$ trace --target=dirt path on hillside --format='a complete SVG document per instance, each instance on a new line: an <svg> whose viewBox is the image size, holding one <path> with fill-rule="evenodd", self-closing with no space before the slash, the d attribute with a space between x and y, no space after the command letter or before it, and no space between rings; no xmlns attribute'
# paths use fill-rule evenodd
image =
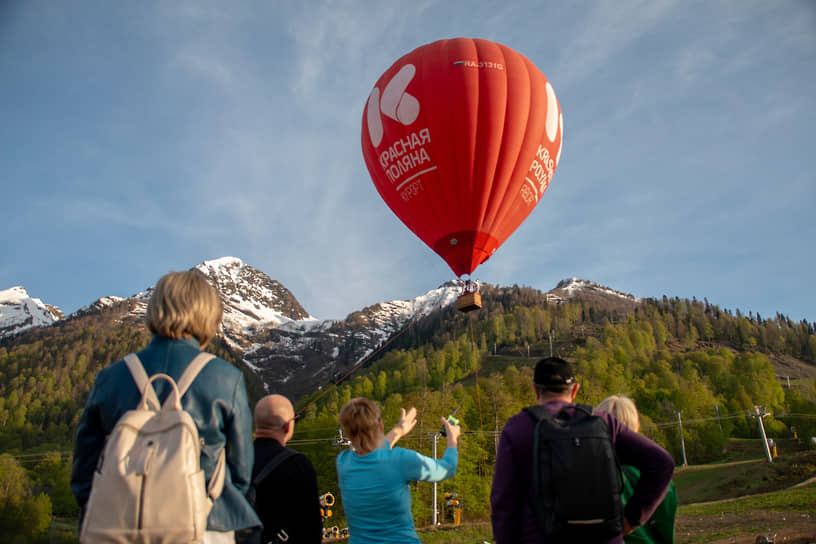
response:
<svg viewBox="0 0 816 544"><path fill-rule="evenodd" d="M678 516L676 523L676 543L681 544L701 543L710 544L756 544L758 536L768 536L776 534L776 538L767 542L794 544L816 543L816 505L813 513L805 514L798 512L751 511L739 514L723 514L719 516ZM747 531L749 536L736 536L713 539L711 535L721 535L731 533L740 533L744 535Z"/></svg>

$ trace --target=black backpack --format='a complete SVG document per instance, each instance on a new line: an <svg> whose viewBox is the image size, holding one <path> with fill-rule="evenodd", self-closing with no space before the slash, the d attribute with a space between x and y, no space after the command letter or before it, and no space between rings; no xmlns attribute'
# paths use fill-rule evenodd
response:
<svg viewBox="0 0 816 544"><path fill-rule="evenodd" d="M573 417L564 411L553 416L542 405L524 408L537 421L533 445L533 488L532 507L539 529L553 541L578 542L602 542L621 534L623 529L623 510L619 467L608 427L602 418L592 415L592 406L576 404Z"/></svg>

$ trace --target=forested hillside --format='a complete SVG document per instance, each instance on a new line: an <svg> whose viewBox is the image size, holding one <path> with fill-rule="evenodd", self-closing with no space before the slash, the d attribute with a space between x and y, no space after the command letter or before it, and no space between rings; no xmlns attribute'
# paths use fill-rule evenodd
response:
<svg viewBox="0 0 816 544"><path fill-rule="evenodd" d="M634 399L642 413L643 432L667 448L680 465L682 458L678 413L683 422L683 435L688 463L699 464L722 457L728 437L759 437L753 407L761 406L773 415L763 418L767 435L779 438L792 436L791 426L802 437L816 436L816 368L813 364L816 340L812 323L795 323L781 315L769 319L722 310L705 302L669 299L630 303L614 299L548 304L546 295L528 288L487 290L484 309L465 316L450 309L412 327L395 342L396 346L340 386L318 393L301 405L302 415L294 446L308 453L319 467L322 488L337 491L333 463L338 448L330 446L339 408L354 395L375 398L383 407L386 429L397 421L400 407L417 406L420 424L401 444L431 454L440 416L446 415L466 396L459 414L464 430L459 473L455 478L440 485L444 492L454 492L463 498L466 514L472 518L487 517L489 490L498 434L507 418L533 402L532 368L537 358L554 353L573 361L582 386L578 401L593 404L610 394L627 394ZM431 523L431 485L415 485L414 508L417 524ZM771 360L792 360L799 362L792 380L778 376Z"/></svg>
<svg viewBox="0 0 816 544"><path fill-rule="evenodd" d="M630 394L642 412L643 432L667 448L680 464L682 457L678 418L682 419L687 462L697 464L720 458L728 437L758 437L754 406L761 406L771 414L763 420L770 437L791 438L793 426L801 439L816 435L816 338L813 323L795 322L780 314L771 318L725 310L705 301L670 299L637 301L620 297L576 297L556 303L551 295L523 287L487 288L483 292L484 308L466 315L450 308L407 326L392 343L339 385L329 384L296 403L301 414L292 446L308 454L318 469L321 490L337 493L336 516L342 524L342 510L333 463L340 446L334 446L339 408L353 396L368 396L383 405L385 426L395 424L401 407L417 406L420 424L400 444L431 455L440 420L464 398L459 414L464 430L458 476L440 485L440 492L458 492L467 518L484 518L488 513L488 496L498 433L508 417L533 402L532 367L539 357L555 353L573 362L582 385L578 401L594 404L609 394ZM104 315L68 321L54 327L29 332L0 344L0 454L0 495L0 531L34 531L35 524L19 524L20 515L32 519L53 515L70 518L77 512L67 487L72 435L95 374L103 366L144 345L150 338L142 325L111 322ZM418 526L431 522L431 484L415 484L414 509ZM218 341L212 350L244 369L253 403L262 391L250 372Z"/></svg>

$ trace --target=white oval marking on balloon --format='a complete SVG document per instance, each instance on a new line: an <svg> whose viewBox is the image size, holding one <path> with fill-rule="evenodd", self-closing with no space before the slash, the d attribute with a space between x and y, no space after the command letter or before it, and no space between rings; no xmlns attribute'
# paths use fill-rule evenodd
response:
<svg viewBox="0 0 816 544"><path fill-rule="evenodd" d="M413 96L404 92L397 108L397 119L405 125L409 125L417 119L420 109L419 101Z"/></svg>
<svg viewBox="0 0 816 544"><path fill-rule="evenodd" d="M367 118L367 125L372 145L376 148L382 141L384 131L379 110L379 90L376 86L372 91L368 100L366 116Z"/></svg>
<svg viewBox="0 0 816 544"><path fill-rule="evenodd" d="M548 139L554 143L557 132L558 124L558 111L557 102L554 91L549 82L546 83L547 105L546 132Z"/></svg>
<svg viewBox="0 0 816 544"><path fill-rule="evenodd" d="M415 65L407 64L390 80L383 91L380 104L382 113L395 120L399 120L397 113L397 108L400 102L403 98L404 93L416 73Z"/></svg>

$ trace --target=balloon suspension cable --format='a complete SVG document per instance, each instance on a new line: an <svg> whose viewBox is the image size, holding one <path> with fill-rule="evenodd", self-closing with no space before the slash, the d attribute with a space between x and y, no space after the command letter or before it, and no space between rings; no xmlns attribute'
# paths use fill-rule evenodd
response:
<svg viewBox="0 0 816 544"><path fill-rule="evenodd" d="M479 376L478 372L480 363L479 359L477 355L476 345L474 337L473 324L473 315L471 312L470 319L470 332L473 358L474 364L475 384L479 414L479 429L482 469L483 475L487 476L487 471L486 452L484 446L484 441L482 409L481 405L480 396Z"/></svg>
<svg viewBox="0 0 816 544"><path fill-rule="evenodd" d="M384 343L370 354L357 363L344 375L319 395L310 401L297 412L295 417L298 418L303 414L308 407L333 390L337 388L337 386L358 370L380 352L409 329L414 323L415 319L412 319L405 327L396 334L390 338Z"/></svg>

